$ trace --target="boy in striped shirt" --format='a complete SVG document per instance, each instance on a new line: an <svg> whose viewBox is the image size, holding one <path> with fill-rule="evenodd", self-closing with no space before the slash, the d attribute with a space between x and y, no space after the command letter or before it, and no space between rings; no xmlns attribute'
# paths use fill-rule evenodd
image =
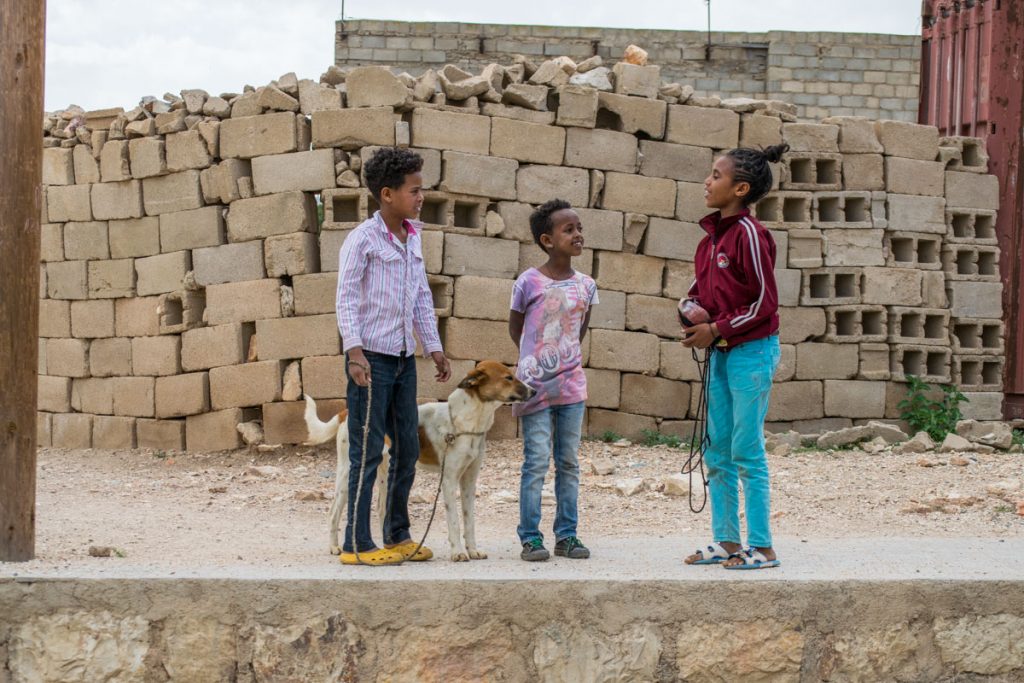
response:
<svg viewBox="0 0 1024 683"><path fill-rule="evenodd" d="M446 382L452 374L440 342L432 297L426 277L417 220L422 206L422 157L406 149L382 148L364 166L367 185L381 208L348 235L340 251L336 311L346 359L349 453L348 510L341 559L342 564L394 564L406 559L417 561L430 559L433 553L425 546L413 555L417 544L411 539L408 502L419 454L415 336L435 364L437 382ZM385 434L390 440L390 466L384 518L384 548L376 547L370 531L371 492L382 457ZM368 407L371 413L365 445L363 432ZM357 510L355 506L361 473L362 485Z"/></svg>

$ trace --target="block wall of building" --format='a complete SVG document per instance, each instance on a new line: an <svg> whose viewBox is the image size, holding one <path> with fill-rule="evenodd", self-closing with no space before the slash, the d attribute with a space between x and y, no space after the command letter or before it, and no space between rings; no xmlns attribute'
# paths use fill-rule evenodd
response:
<svg viewBox="0 0 1024 683"><path fill-rule="evenodd" d="M509 63L516 54L538 61L564 54L578 61L596 54L609 62L620 58L628 45L637 44L648 51L652 62L661 65L664 80L692 86L701 96L776 98L796 103L800 118L818 119L831 115L853 115L879 119L917 121L920 43L918 36L829 32L712 32L710 54L707 32L659 30L478 24L447 22L405 22L366 20L349 20L336 23L335 63L340 66L383 64L418 75L428 68L437 69L449 63L477 72L491 62Z"/></svg>
<svg viewBox="0 0 1024 683"><path fill-rule="evenodd" d="M637 435L647 430L686 436L693 426L698 373L689 351L680 346L675 308L690 284L704 206L701 186L715 155L738 145L790 144L792 149L775 169L776 189L754 208L776 241L782 353L769 413L770 426L814 432L873 419L897 419L907 374L958 385L969 398L967 417L999 418L1004 353L998 254L993 226L998 195L980 140L939 137L935 128L902 122L839 117L799 123L788 104L663 95L658 67L620 64L571 75L569 62L552 60L528 77L521 64L475 76L450 69L412 81L379 66L328 72L320 83L288 75L269 85L239 94L190 91L133 109L55 113L45 120L39 361L39 440L42 446L216 450L240 446L239 423L259 423L269 444L304 441L302 393L316 397L326 416L344 405L344 363L334 312L338 252L347 235L377 208L360 171L380 145L408 146L424 156L423 257L454 378L444 386L434 384L429 360L420 360L420 398L439 401L480 359L518 360L507 330L509 292L516 275L545 259L529 233L528 215L542 201L562 196L579 209L588 245L574 266L596 278L601 298L583 346L590 389L587 431ZM615 84L602 91L569 81L596 73ZM516 423L504 408L493 435L515 436Z"/></svg>

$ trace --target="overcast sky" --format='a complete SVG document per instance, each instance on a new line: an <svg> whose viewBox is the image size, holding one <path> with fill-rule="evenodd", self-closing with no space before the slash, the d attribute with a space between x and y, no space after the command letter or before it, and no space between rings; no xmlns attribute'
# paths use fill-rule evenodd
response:
<svg viewBox="0 0 1024 683"><path fill-rule="evenodd" d="M334 22L341 14L341 0L187 0L137 3L109 0L48 0L46 110L55 110L73 103L89 109L135 105L142 96L198 87L212 92L239 91L244 84L261 85L289 71L314 80L333 60ZM420 21L445 21L705 30L707 9L704 0L594 0L587 2L496 2L483 0L345 0L345 17ZM849 4L819 0L712 0L712 29L727 31L799 30L919 34L919 0L861 0Z"/></svg>

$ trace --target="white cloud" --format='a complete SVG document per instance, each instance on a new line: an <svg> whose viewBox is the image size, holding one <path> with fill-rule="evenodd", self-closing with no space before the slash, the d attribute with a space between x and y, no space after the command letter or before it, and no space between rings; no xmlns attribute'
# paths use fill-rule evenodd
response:
<svg viewBox="0 0 1024 683"><path fill-rule="evenodd" d="M335 20L340 16L341 0L184 0L133 4L111 0L52 0L48 3L46 108L52 110L74 103L89 109L135 105L140 97L200 87L213 93L240 92L244 84L261 85L290 71L314 80L333 60ZM346 16L413 21L447 21L704 30L707 9L703 0L598 0L588 3L557 3L530 1L500 3L471 0L388 0L345 0ZM920 4L914 0L863 0L852 5L816 0L712 0L712 29L726 31L817 30L916 34Z"/></svg>

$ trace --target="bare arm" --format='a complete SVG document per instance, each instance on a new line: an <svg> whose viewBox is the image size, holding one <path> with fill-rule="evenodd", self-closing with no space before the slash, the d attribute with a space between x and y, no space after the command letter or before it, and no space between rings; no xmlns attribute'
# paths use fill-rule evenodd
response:
<svg viewBox="0 0 1024 683"><path fill-rule="evenodd" d="M582 342L588 330L591 314L591 310L588 308L582 323L580 330L579 340Z"/></svg>
<svg viewBox="0 0 1024 683"><path fill-rule="evenodd" d="M525 314L514 310L510 310L509 327L509 333L512 340L518 349L519 347L524 325Z"/></svg>

